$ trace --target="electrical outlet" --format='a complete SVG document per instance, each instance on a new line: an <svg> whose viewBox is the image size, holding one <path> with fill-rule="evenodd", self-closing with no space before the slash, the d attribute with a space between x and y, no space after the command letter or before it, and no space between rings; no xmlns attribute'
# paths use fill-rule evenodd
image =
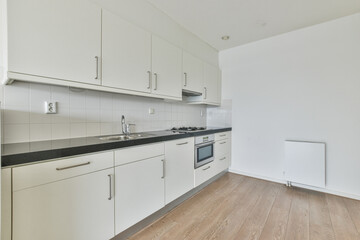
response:
<svg viewBox="0 0 360 240"><path fill-rule="evenodd" d="M45 113L48 114L56 114L57 112L57 102L47 102L46 100L45 105Z"/></svg>
<svg viewBox="0 0 360 240"><path fill-rule="evenodd" d="M149 108L149 114L155 114L155 109L153 108Z"/></svg>

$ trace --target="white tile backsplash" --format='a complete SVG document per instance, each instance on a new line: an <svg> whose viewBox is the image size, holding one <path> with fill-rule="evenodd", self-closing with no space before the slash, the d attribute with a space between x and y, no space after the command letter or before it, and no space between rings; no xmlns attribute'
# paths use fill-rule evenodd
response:
<svg viewBox="0 0 360 240"><path fill-rule="evenodd" d="M46 124L42 123L40 124L30 124L30 141L42 141L47 140L52 138L52 128L51 124Z"/></svg>
<svg viewBox="0 0 360 240"><path fill-rule="evenodd" d="M30 125L29 123L27 124L4 124L3 129L3 143L8 143L25 142L30 141Z"/></svg>
<svg viewBox="0 0 360 240"><path fill-rule="evenodd" d="M4 105L11 106L20 106L29 107L30 105L30 84L28 83L23 82L19 82L10 86L4 86Z"/></svg>
<svg viewBox="0 0 360 240"><path fill-rule="evenodd" d="M104 92L40 84L19 82L15 82L11 85L3 86L3 100L5 104L3 106L3 129L4 127L3 142L6 143L58 139L73 137L81 137L113 134L117 134L121 133L121 116L125 115L127 122L136 124L133 128L134 132L161 130L182 126L206 126L206 107L202 105L190 105L180 102L167 102L163 100L119 94L108 93ZM44 114L44 101L53 101L57 102L58 114ZM149 114L149 108L155 109L155 114ZM202 110L205 114L201 117Z"/></svg>
<svg viewBox="0 0 360 240"><path fill-rule="evenodd" d="M70 137L72 138L85 137L86 135L86 130L87 132L86 126L87 128L86 123L71 123L70 126Z"/></svg>
<svg viewBox="0 0 360 240"><path fill-rule="evenodd" d="M207 112L207 126L214 127L231 127L232 125L232 100L228 99L223 99L221 105L221 107L208 107Z"/></svg>
<svg viewBox="0 0 360 240"><path fill-rule="evenodd" d="M52 126L52 135L51 139L60 139L69 138L70 136L70 123L54 123L50 126Z"/></svg>
<svg viewBox="0 0 360 240"><path fill-rule="evenodd" d="M30 116L29 109L27 106L23 106L19 105L18 106L6 105L6 106L3 112L3 120L4 124L29 124L30 122Z"/></svg>

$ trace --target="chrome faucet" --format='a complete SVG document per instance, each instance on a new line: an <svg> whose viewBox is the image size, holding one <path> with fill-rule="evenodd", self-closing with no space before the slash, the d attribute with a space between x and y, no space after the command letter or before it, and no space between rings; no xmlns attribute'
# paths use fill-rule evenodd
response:
<svg viewBox="0 0 360 240"><path fill-rule="evenodd" d="M122 130L123 134L127 135L131 134L131 131L130 126L135 125L136 124L126 124L125 117L126 116L122 115L121 122L122 126Z"/></svg>

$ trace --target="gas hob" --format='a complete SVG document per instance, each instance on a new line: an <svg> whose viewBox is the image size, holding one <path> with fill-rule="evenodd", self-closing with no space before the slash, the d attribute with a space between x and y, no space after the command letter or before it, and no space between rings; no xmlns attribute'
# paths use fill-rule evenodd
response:
<svg viewBox="0 0 360 240"><path fill-rule="evenodd" d="M178 127L172 127L174 128L170 129L171 131L176 132L183 133L194 132L199 131L206 130L206 127L182 127L176 128Z"/></svg>

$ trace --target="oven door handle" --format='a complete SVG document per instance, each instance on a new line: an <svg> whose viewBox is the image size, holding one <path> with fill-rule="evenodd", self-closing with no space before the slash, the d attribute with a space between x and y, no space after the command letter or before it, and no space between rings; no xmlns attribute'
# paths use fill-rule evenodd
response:
<svg viewBox="0 0 360 240"><path fill-rule="evenodd" d="M210 145L213 145L214 143L214 141L208 141L210 142L206 142L201 144L196 144L195 147L198 148Z"/></svg>

